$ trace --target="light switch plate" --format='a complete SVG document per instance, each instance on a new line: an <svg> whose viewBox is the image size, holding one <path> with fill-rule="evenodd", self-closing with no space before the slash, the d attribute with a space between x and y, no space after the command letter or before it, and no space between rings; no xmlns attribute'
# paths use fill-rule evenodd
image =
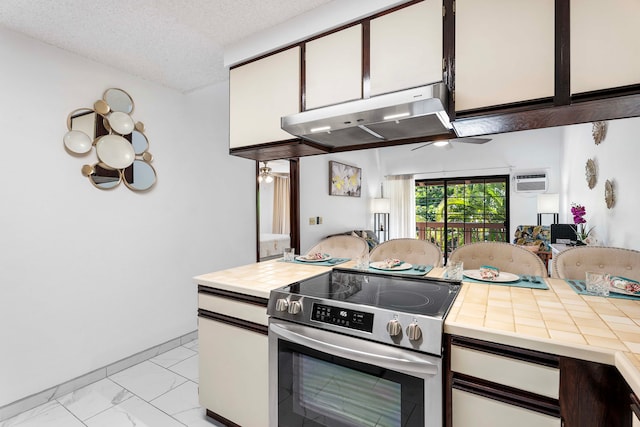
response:
<svg viewBox="0 0 640 427"><path fill-rule="evenodd" d="M310 217L309 220L309 225L315 225L316 223L316 217Z"/></svg>

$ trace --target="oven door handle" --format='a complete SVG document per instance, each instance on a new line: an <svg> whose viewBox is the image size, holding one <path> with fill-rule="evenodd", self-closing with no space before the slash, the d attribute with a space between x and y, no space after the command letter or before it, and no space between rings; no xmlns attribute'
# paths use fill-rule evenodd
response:
<svg viewBox="0 0 640 427"><path fill-rule="evenodd" d="M412 375L420 374L425 375L437 375L441 359L437 357L404 350L394 347L349 337L334 333L319 330L295 324L283 323L277 323L272 320L269 326L269 335L273 334L287 341L325 353L367 364L377 366Z"/></svg>

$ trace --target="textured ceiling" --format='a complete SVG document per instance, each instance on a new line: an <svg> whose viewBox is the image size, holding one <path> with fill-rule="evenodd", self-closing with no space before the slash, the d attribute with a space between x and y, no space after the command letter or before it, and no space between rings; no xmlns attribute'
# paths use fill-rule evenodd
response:
<svg viewBox="0 0 640 427"><path fill-rule="evenodd" d="M281 23L331 0L73 0L0 0L0 25L79 55L178 90L185 92L225 80L229 75L223 64L223 55L225 47L250 35Z"/></svg>

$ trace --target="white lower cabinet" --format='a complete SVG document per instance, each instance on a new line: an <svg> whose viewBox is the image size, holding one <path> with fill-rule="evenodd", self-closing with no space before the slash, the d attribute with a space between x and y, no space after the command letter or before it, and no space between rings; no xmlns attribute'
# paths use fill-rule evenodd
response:
<svg viewBox="0 0 640 427"><path fill-rule="evenodd" d="M514 405L495 400L468 392L455 389L452 392L452 427L511 427L515 426L520 427L561 427L561 420L555 417L525 409Z"/></svg>
<svg viewBox="0 0 640 427"><path fill-rule="evenodd" d="M451 427L558 427L563 426L560 407L560 377L559 360L557 356L461 337L454 337L449 341L450 369L447 375L450 392Z"/></svg>
<svg viewBox="0 0 640 427"><path fill-rule="evenodd" d="M268 335L219 321L200 316L199 323L200 382L199 387L200 404L208 410L238 425L257 427L268 425Z"/></svg>
<svg viewBox="0 0 640 427"><path fill-rule="evenodd" d="M547 397L558 399L559 395L559 369L533 363L454 345L451 349L451 371L499 384Z"/></svg>

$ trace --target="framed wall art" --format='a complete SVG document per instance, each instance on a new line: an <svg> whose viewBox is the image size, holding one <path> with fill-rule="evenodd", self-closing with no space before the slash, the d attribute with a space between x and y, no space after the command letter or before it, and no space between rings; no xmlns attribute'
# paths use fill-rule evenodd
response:
<svg viewBox="0 0 640 427"><path fill-rule="evenodd" d="M329 195L342 196L361 197L361 168L344 164L334 161L329 161Z"/></svg>

